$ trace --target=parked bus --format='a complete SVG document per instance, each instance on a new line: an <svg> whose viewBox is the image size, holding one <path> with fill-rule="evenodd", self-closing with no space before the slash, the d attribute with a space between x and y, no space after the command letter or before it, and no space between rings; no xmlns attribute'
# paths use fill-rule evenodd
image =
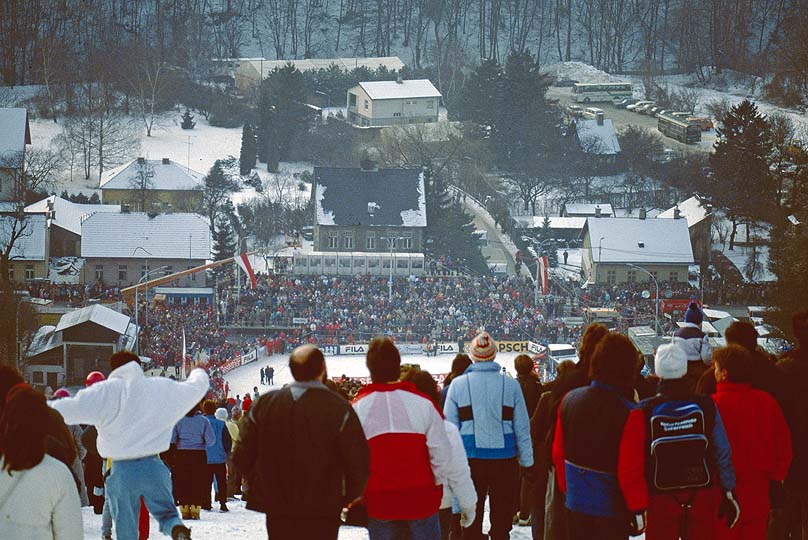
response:
<svg viewBox="0 0 808 540"><path fill-rule="evenodd" d="M625 98L632 97L633 91L631 83L577 83L572 86L573 101L586 103L595 102L608 102L618 100Z"/></svg>
<svg viewBox="0 0 808 540"><path fill-rule="evenodd" d="M692 123L685 119L666 114L658 115L658 129L662 134L666 136L687 144L696 143L701 141L701 128L699 125Z"/></svg>

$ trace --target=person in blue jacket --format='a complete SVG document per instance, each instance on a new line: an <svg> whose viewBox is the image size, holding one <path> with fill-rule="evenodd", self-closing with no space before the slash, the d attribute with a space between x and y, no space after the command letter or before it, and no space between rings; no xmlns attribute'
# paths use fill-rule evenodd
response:
<svg viewBox="0 0 808 540"><path fill-rule="evenodd" d="M207 510L211 510L210 494L213 486L214 478L216 483L216 498L220 504L220 511L225 512L229 511L227 504L227 479L226 462L232 448L232 439L224 421L216 417L217 403L213 400L205 400L202 405L203 411L211 426L214 434L214 443L206 448L207 460L207 491L206 506L202 507Z"/></svg>
<svg viewBox="0 0 808 540"><path fill-rule="evenodd" d="M447 420L459 427L478 498L476 519L471 526L463 531L463 540L481 538L485 499L489 497L491 529L489 535L492 540L505 540L509 538L518 489L519 465L526 475L532 476L533 454L528 413L519 383L512 378L501 373L501 366L494 361L498 345L485 331L472 340L469 355L473 363L464 373L453 380L445 400L444 411Z"/></svg>

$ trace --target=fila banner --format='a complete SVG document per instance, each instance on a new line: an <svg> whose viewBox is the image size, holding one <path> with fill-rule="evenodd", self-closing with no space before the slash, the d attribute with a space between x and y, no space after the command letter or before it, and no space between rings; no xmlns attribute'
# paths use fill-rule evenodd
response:
<svg viewBox="0 0 808 540"><path fill-rule="evenodd" d="M339 346L339 354L344 355L363 355L367 354L369 348L369 344L350 344L348 345L343 345Z"/></svg>

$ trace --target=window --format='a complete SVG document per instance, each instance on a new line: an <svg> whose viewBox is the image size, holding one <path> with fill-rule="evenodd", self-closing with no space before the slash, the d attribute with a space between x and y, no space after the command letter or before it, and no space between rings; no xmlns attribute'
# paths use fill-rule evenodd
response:
<svg viewBox="0 0 808 540"><path fill-rule="evenodd" d="M14 280L14 270L13 266L9 266L9 272L8 270L9 279L12 283Z"/></svg>
<svg viewBox="0 0 808 540"><path fill-rule="evenodd" d="M412 248L412 237L409 235L404 235L401 240L401 248L404 250L411 250Z"/></svg>
<svg viewBox="0 0 808 540"><path fill-rule="evenodd" d="M395 112L394 114L393 112L393 117L401 117L402 115L403 114L399 112Z"/></svg>
<svg viewBox="0 0 808 540"><path fill-rule="evenodd" d="M316 268L320 266L321 260L319 257L313 257L309 259L309 266L312 268Z"/></svg>
<svg viewBox="0 0 808 540"><path fill-rule="evenodd" d="M351 266L351 258L349 257L341 257L339 260L339 267L342 268L350 268Z"/></svg>
<svg viewBox="0 0 808 540"><path fill-rule="evenodd" d="M434 107L434 100L427 100L426 105L426 107L431 109L432 108Z"/></svg>
<svg viewBox="0 0 808 540"><path fill-rule="evenodd" d="M337 249L338 247L338 236L334 235L329 235L328 240L328 248L331 249Z"/></svg>
<svg viewBox="0 0 808 540"><path fill-rule="evenodd" d="M669 277L669 281L674 283L679 281L678 276L678 272L673 271L675 272L670 272Z"/></svg>
<svg viewBox="0 0 808 540"><path fill-rule="evenodd" d="M361 268L365 266L365 259L361 257L358 257L353 260L354 267Z"/></svg>
<svg viewBox="0 0 808 540"><path fill-rule="evenodd" d="M103 265L96 265L95 270L95 280L98 281L103 281L104 278Z"/></svg>
<svg viewBox="0 0 808 540"><path fill-rule="evenodd" d="M406 258L397 258L396 263L396 268L405 270L408 269L409 264L409 260Z"/></svg>
<svg viewBox="0 0 808 540"><path fill-rule="evenodd" d="M424 264L424 263L423 259L417 258L412 260L411 266L413 270L418 269L422 269Z"/></svg>
<svg viewBox="0 0 808 540"><path fill-rule="evenodd" d="M324 260L324 265L326 268L330 268L334 267L336 263L336 259L332 257L325 257Z"/></svg>
<svg viewBox="0 0 808 540"><path fill-rule="evenodd" d="M354 238L352 234L346 234L343 239L343 245L345 249L353 249L354 245Z"/></svg>
<svg viewBox="0 0 808 540"><path fill-rule="evenodd" d="M391 267L392 260L388 258L384 258L383 260L382 258L382 268L385 269L389 270Z"/></svg>
<svg viewBox="0 0 808 540"><path fill-rule="evenodd" d="M630 283L635 283L636 281L637 275L636 270L628 270L627 273L627 282Z"/></svg>
<svg viewBox="0 0 808 540"><path fill-rule="evenodd" d="M379 267L379 258L377 257L372 257L368 259L368 269L374 269Z"/></svg>
<svg viewBox="0 0 808 540"><path fill-rule="evenodd" d="M118 280L121 281L126 281L127 279L127 265L119 265L118 272Z"/></svg>
<svg viewBox="0 0 808 540"><path fill-rule="evenodd" d="M349 95L349 106L354 107L356 107L357 100L357 96L355 94L351 93Z"/></svg>
<svg viewBox="0 0 808 540"><path fill-rule="evenodd" d="M305 269L307 265L307 261L305 257L300 257L295 259L295 266L301 269Z"/></svg>
<svg viewBox="0 0 808 540"><path fill-rule="evenodd" d="M35 276L34 271L34 266L32 265L26 265L25 268L25 279L26 281L33 280Z"/></svg>
<svg viewBox="0 0 808 540"><path fill-rule="evenodd" d="M368 100L364 100L364 109L367 110L369 109L369 104Z"/></svg>
<svg viewBox="0 0 808 540"><path fill-rule="evenodd" d="M376 240L375 233L368 233L366 239L366 249L370 251L375 251L376 249Z"/></svg>
<svg viewBox="0 0 808 540"><path fill-rule="evenodd" d="M607 281L610 285L614 285L616 282L616 271L614 270L608 270L607 273Z"/></svg>
<svg viewBox="0 0 808 540"><path fill-rule="evenodd" d="M416 100L412 100L410 103L413 105L417 105L418 101Z"/></svg>

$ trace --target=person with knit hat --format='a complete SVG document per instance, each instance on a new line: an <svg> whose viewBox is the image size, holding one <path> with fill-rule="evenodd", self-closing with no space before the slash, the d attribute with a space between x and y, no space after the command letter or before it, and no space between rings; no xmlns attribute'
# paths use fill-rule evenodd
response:
<svg viewBox="0 0 808 540"><path fill-rule="evenodd" d="M490 539L497 540L509 538L518 489L520 465L525 475L532 476L533 454L529 418L522 391L517 381L501 373L501 366L496 362L497 344L487 332L481 332L471 342L469 355L473 363L463 374L454 379L449 389L444 406L445 419L459 427L478 497L475 521L463 531L463 539L480 539L486 496L490 497Z"/></svg>
<svg viewBox="0 0 808 540"><path fill-rule="evenodd" d="M703 320L703 313L697 302L691 302L686 310L684 326L674 333L673 343L681 348L685 352L687 359L687 372L685 379L691 391L694 391L703 373L712 364L712 350L707 338L701 328Z"/></svg>
<svg viewBox="0 0 808 540"><path fill-rule="evenodd" d="M657 395L642 401L639 406L643 413L647 436L645 447L646 476L649 494L647 540L678 540L681 535L689 540L713 539L716 516L730 528L736 524L741 510L735 495L736 479L731 457L730 446L719 411L710 397L696 394L690 386L687 377L690 362L683 348L674 343L659 345L655 358L655 373L660 379Z"/></svg>

